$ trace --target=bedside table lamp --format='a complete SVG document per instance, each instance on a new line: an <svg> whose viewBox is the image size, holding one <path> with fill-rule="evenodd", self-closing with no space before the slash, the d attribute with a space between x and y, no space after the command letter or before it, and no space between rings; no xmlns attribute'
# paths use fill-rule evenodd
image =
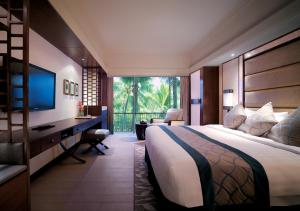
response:
<svg viewBox="0 0 300 211"><path fill-rule="evenodd" d="M233 89L225 89L227 90L223 90L223 109L228 111L229 112L233 107Z"/></svg>

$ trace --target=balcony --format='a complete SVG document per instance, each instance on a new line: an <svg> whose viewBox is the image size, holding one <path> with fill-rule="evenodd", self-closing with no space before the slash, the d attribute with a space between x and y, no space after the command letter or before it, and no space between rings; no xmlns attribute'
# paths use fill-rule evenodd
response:
<svg viewBox="0 0 300 211"><path fill-rule="evenodd" d="M114 122L114 132L134 132L135 130L135 123L139 123L141 120L145 120L150 123L150 119L153 118L159 118L163 119L165 117L165 113L151 112L153 113L117 113L117 112L113 114Z"/></svg>

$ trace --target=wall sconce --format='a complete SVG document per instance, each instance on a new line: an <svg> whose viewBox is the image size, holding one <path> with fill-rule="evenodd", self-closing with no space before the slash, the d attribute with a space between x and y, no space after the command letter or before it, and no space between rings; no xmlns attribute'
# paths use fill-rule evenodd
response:
<svg viewBox="0 0 300 211"><path fill-rule="evenodd" d="M233 89L225 89L227 90L223 90L223 109L229 111L233 108Z"/></svg>

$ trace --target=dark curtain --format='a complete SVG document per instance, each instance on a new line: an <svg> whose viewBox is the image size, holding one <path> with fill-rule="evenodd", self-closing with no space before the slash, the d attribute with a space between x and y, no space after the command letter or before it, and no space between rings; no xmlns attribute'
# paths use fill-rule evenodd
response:
<svg viewBox="0 0 300 211"><path fill-rule="evenodd" d="M184 120L186 124L190 124L190 99L189 101L190 95L190 77L188 76L184 76L180 77L180 106L182 110L183 108L183 120Z"/></svg>
<svg viewBox="0 0 300 211"><path fill-rule="evenodd" d="M113 128L114 130L113 123L113 111L114 113L113 108L113 77L108 77L107 84L107 102L108 118L108 127L111 133L112 133L114 132Z"/></svg>

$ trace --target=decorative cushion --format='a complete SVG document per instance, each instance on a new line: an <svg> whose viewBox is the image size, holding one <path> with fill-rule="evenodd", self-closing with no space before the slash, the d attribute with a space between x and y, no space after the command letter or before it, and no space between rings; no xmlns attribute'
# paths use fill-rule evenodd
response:
<svg viewBox="0 0 300 211"><path fill-rule="evenodd" d="M274 115L273 110L272 104L273 103L269 102L259 109L254 113L248 117L245 121L238 129L239 130L243 131L252 135L259 136L263 135L264 134L270 130L277 122Z"/></svg>
<svg viewBox="0 0 300 211"><path fill-rule="evenodd" d="M103 129L89 129L86 134L85 138L88 139L100 139L104 140L110 133L109 130Z"/></svg>
<svg viewBox="0 0 300 211"><path fill-rule="evenodd" d="M165 117L164 122L167 123L173 120L177 120L178 119L179 111L180 110L176 109L172 108L173 109L168 109L168 110Z"/></svg>
<svg viewBox="0 0 300 211"><path fill-rule="evenodd" d="M245 108L245 113L247 117L248 117L255 113L255 110L252 110L248 108Z"/></svg>
<svg viewBox="0 0 300 211"><path fill-rule="evenodd" d="M288 117L289 113L288 115L288 112L274 112L274 115L277 122L279 122L283 120Z"/></svg>
<svg viewBox="0 0 300 211"><path fill-rule="evenodd" d="M241 125L245 120L247 117L245 113L244 109L242 105L239 104L235 106L225 115L224 120L224 126L228 128L235 129Z"/></svg>
<svg viewBox="0 0 300 211"><path fill-rule="evenodd" d="M178 115L177 120L183 120L183 109L178 109Z"/></svg>
<svg viewBox="0 0 300 211"><path fill-rule="evenodd" d="M288 112L273 112L275 117L276 121L279 122L286 118L288 116ZM255 113L255 110L249 109L250 108L245 108L245 112L247 117L248 117Z"/></svg>
<svg viewBox="0 0 300 211"><path fill-rule="evenodd" d="M274 126L272 128L269 134L268 133L268 138L272 139L273 140L284 144L296 146L300 147L300 107L297 108L297 109L286 118Z"/></svg>

